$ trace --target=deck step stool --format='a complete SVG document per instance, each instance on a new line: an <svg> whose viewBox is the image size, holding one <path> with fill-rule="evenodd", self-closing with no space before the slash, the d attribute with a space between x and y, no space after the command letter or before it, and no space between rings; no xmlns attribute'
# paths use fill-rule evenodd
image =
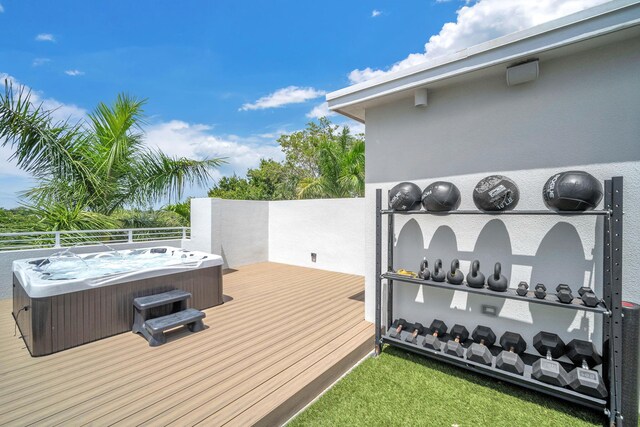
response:
<svg viewBox="0 0 640 427"><path fill-rule="evenodd" d="M146 338L150 346L157 346L166 342L165 331L179 326L186 325L190 331L195 332L205 329L202 319L206 317L205 313L192 308L187 309L187 300L192 296L189 292L178 290L173 290L168 292L136 298L133 300L134 310L134 320L132 332L141 334ZM169 305L173 304L173 313L164 316L152 318L150 317L151 309Z"/></svg>

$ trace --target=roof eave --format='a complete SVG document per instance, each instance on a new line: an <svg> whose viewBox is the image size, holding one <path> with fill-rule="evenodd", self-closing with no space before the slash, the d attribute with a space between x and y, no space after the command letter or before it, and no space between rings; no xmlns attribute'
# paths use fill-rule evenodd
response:
<svg viewBox="0 0 640 427"><path fill-rule="evenodd" d="M356 108L359 104L368 103L381 98L422 87L497 65L513 63L534 57L544 52L557 49L632 27L640 25L640 2L636 0L620 0L608 3L519 32L490 41L410 68L361 83L327 94L326 98L330 109L360 122L365 123L364 108Z"/></svg>

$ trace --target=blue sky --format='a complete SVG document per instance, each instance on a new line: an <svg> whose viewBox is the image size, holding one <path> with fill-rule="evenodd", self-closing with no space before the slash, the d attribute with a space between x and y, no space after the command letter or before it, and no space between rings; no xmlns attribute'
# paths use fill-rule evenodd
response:
<svg viewBox="0 0 640 427"><path fill-rule="evenodd" d="M305 123L324 112L324 93L395 70L514 31L520 30L598 3L604 0L491 0L469 1L454 0L350 1L121 1L62 1L0 0L0 74L31 88L46 105L59 108L57 115L81 118L100 101L111 101L119 91L148 99L148 143L172 154L195 157L228 156L231 162L215 175L241 173L256 165L260 157L282 158L275 140L279 134L303 128ZM28 177L7 163L9 150L0 151L4 165L0 163L0 206L11 207L17 204L16 192L29 186ZM358 132L365 128L344 118L333 116L335 123L354 125ZM207 189L189 189L186 195L203 196Z"/></svg>

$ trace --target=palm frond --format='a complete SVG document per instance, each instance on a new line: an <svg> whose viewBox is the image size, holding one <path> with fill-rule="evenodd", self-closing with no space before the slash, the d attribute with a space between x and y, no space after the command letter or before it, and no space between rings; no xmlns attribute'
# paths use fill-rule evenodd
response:
<svg viewBox="0 0 640 427"><path fill-rule="evenodd" d="M99 213L87 211L81 204L71 205L64 203L49 203L43 204L34 204L26 206L32 214L36 215L39 220L39 224L48 230L55 231L87 230L94 229L104 229L119 228L120 224L115 220ZM66 236L68 241L71 236Z"/></svg>
<svg viewBox="0 0 640 427"><path fill-rule="evenodd" d="M89 116L92 127L92 132L95 139L95 146L100 164L96 167L109 178L114 172L114 168L126 161L130 156L142 147L142 126L145 122L143 109L146 99L140 100L120 93L112 107L101 102Z"/></svg>
<svg viewBox="0 0 640 427"><path fill-rule="evenodd" d="M316 198L323 197L321 196L325 193L324 188L323 181L321 177L305 177L300 180L296 188L296 192L299 199Z"/></svg>
<svg viewBox="0 0 640 427"><path fill-rule="evenodd" d="M16 94L11 85L5 80L5 95L0 94L0 139L2 146L10 146L15 150L10 159L15 161L19 167L37 178L53 176L68 180L83 180L97 185L97 180L92 172L82 161L84 151L89 142L81 123L71 124L67 121L55 121L52 116L52 111L43 110L42 105L36 106L31 102L31 93L21 86Z"/></svg>
<svg viewBox="0 0 640 427"><path fill-rule="evenodd" d="M158 150L144 150L135 163L131 176L135 181L130 184L131 191L130 196L139 203L149 203L165 198L172 200L177 200L181 198L185 185L205 186L212 178L210 171L226 162L224 158L215 158L203 160L194 160L186 158L171 157Z"/></svg>

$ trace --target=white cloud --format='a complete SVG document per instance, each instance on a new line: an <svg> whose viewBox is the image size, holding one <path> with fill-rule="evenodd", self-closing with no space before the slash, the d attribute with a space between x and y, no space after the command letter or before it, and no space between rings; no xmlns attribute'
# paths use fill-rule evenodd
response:
<svg viewBox="0 0 640 427"><path fill-rule="evenodd" d="M331 117L336 115L336 113L330 110L329 111L328 103L326 102L322 102L324 103L319 104L313 108L310 112L306 114L306 117L311 118Z"/></svg>
<svg viewBox="0 0 640 427"><path fill-rule="evenodd" d="M239 109L242 111L275 108L290 104L298 103L302 103L319 97L325 95L325 91L319 90L309 87L288 86L277 90L269 95L262 97L253 103L246 103Z"/></svg>
<svg viewBox="0 0 640 427"><path fill-rule="evenodd" d="M5 79L13 87L14 91L23 86L26 91L31 91L31 102L36 105L42 104L42 107L46 110L52 111L52 117L56 120L60 121L69 120L75 122L86 118L87 114L86 110L73 104L66 104L51 98L44 97L43 93L32 89L10 75L2 72L0 72L0 86L4 86Z"/></svg>
<svg viewBox="0 0 640 427"><path fill-rule="evenodd" d="M350 121L346 123L348 125L350 129L352 134L364 134L365 132L365 124L352 120L348 120Z"/></svg>
<svg viewBox="0 0 640 427"><path fill-rule="evenodd" d="M46 64L50 62L51 60L48 58L35 58L32 62L32 66L35 67L41 66Z"/></svg>
<svg viewBox="0 0 640 427"><path fill-rule="evenodd" d="M55 38L54 35L47 33L41 33L41 34L36 35L35 40L38 41L55 42Z"/></svg>
<svg viewBox="0 0 640 427"><path fill-rule="evenodd" d="M356 121L351 119L346 119L346 120L337 124L337 132L342 132L343 127L348 127L352 135L365 134L365 124Z"/></svg>
<svg viewBox="0 0 640 427"><path fill-rule="evenodd" d="M265 139L274 141L278 139L282 134L288 134L294 132L286 127L288 126L283 126L285 127L280 127L273 131L257 134L252 135L252 137L259 138L259 140L263 140Z"/></svg>
<svg viewBox="0 0 640 427"><path fill-rule="evenodd" d="M148 146L158 148L169 155L199 159L218 157L227 157L227 163L213 173L215 178L235 173L242 176L246 173L247 169L257 167L261 158L270 158L279 161L284 159L284 155L279 146L272 139L262 138L258 136L242 137L235 135L216 135L211 132L211 127L206 125L189 123L176 120L149 125L146 129L146 142Z"/></svg>
<svg viewBox="0 0 640 427"><path fill-rule="evenodd" d="M66 70L65 73L66 74L70 76L80 76L85 74L84 72L76 69L72 69L70 70Z"/></svg>
<svg viewBox="0 0 640 427"><path fill-rule="evenodd" d="M527 0L480 0L472 4L461 7L457 12L457 21L444 24L439 33L430 37L424 48L424 53L413 53L385 70L368 68L353 70L348 76L351 83L358 83L393 72L405 69L443 55L455 52L492 39L538 25L605 2L610 0L539 0L535 1Z"/></svg>
<svg viewBox="0 0 640 427"><path fill-rule="evenodd" d="M382 12L376 9L374 9L371 13L371 17L374 18L379 16L383 13Z"/></svg>

